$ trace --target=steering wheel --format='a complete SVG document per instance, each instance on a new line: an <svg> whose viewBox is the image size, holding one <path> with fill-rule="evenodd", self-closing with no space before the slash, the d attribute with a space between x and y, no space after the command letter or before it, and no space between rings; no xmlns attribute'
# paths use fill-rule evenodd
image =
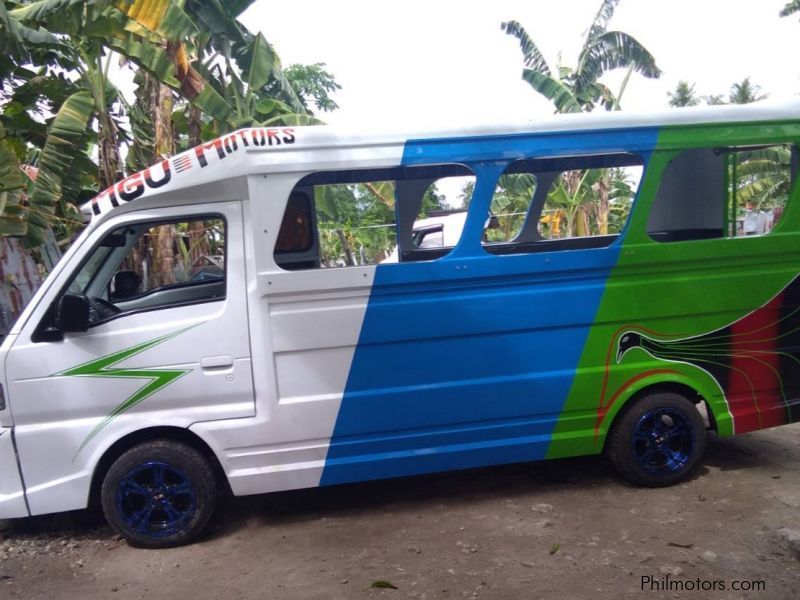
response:
<svg viewBox="0 0 800 600"><path fill-rule="evenodd" d="M94 309L98 314L102 318L120 313L121 309L109 301L99 297L90 297L90 303Z"/></svg>

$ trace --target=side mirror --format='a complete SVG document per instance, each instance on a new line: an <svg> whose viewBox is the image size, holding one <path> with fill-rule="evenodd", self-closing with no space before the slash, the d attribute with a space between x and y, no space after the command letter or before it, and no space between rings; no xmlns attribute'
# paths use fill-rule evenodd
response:
<svg viewBox="0 0 800 600"><path fill-rule="evenodd" d="M57 322L59 329L63 332L83 332L88 330L90 306L88 298L84 295L70 294L65 294L59 302L58 307Z"/></svg>

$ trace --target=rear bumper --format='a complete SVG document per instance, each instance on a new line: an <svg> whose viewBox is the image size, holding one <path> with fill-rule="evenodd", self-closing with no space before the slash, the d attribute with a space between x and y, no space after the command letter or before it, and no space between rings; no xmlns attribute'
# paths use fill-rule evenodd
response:
<svg viewBox="0 0 800 600"><path fill-rule="evenodd" d="M24 490L20 476L16 453L13 441L11 428L0 427L0 519L23 517L29 516L25 500Z"/></svg>

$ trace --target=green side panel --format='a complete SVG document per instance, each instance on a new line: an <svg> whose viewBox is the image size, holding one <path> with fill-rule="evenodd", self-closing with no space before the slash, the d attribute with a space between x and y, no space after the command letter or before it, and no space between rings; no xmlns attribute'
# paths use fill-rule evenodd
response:
<svg viewBox="0 0 800 600"><path fill-rule="evenodd" d="M661 130L656 148L647 167L624 237L620 258L610 277L583 352L572 386L549 447L548 458L600 453L613 418L626 401L638 391L656 383L671 382L689 385L708 400L720 435L734 434L731 415L719 384L705 371L693 365L656 359L640 348L629 351L617 362L618 337L624 332L637 328L661 339L678 339L702 334L727 326L770 300L800 273L800 208L797 201L798 185L794 188L780 223L766 236L659 243L647 236L647 220L664 168L681 150L700 147L800 142L800 122L668 127Z"/></svg>

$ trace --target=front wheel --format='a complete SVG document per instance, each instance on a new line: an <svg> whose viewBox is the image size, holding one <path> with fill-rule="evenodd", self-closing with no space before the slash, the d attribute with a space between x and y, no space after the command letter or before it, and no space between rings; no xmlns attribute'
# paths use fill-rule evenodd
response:
<svg viewBox="0 0 800 600"><path fill-rule="evenodd" d="M609 435L607 446L607 454L611 462L622 477L635 484L656 487L671 485L687 478L698 465L705 450L706 434L704 422L696 407L684 397L670 392L659 392L645 396L634 403L620 414Z"/></svg>
<svg viewBox="0 0 800 600"><path fill-rule="evenodd" d="M196 449L185 444L168 440L156 440L134 447L123 454L112 464L103 481L101 495L103 511L110 525L133 546L151 548L165 548L189 543L201 534L213 512L218 494L218 488L214 473L207 459Z"/></svg>

